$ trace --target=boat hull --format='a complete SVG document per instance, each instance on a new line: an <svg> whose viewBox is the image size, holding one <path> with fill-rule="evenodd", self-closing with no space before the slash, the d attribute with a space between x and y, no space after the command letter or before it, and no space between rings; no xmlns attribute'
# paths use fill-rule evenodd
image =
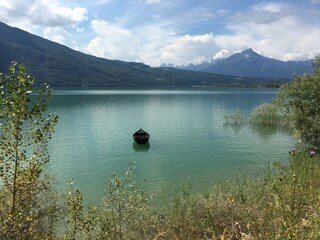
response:
<svg viewBox="0 0 320 240"><path fill-rule="evenodd" d="M149 137L149 135L144 135L146 136L133 136L134 141L138 144L144 144L148 143Z"/></svg>
<svg viewBox="0 0 320 240"><path fill-rule="evenodd" d="M148 143L148 141L150 137L150 135L146 132L140 128L140 130L139 130L133 134L133 138L136 143L139 144L144 144Z"/></svg>

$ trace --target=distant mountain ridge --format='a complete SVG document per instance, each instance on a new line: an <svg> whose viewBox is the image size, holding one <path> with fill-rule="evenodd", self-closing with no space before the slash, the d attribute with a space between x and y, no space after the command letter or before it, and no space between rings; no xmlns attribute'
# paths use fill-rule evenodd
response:
<svg viewBox="0 0 320 240"><path fill-rule="evenodd" d="M287 79L292 79L294 74L301 75L312 72L313 69L312 64L312 60L302 61L282 61L266 57L259 54L250 48L241 52L233 54L227 58L213 61L209 63L206 62L196 65L191 64L187 66L177 67L183 69L189 70L206 72L218 74L230 75L242 77L272 78Z"/></svg>
<svg viewBox="0 0 320 240"><path fill-rule="evenodd" d="M46 82L51 85L64 86L95 86L118 87L180 87L203 86L226 85L250 85L258 83L271 84L274 82L283 82L283 79L266 79L229 76L204 72L189 71L173 68L153 68L147 65L141 63L118 61L120 60L110 60L96 57L76 51L57 43L42 38L17 28L14 28L0 22L0 72L7 73L11 61L15 60L25 65L29 73L36 78L36 85L42 82Z"/></svg>

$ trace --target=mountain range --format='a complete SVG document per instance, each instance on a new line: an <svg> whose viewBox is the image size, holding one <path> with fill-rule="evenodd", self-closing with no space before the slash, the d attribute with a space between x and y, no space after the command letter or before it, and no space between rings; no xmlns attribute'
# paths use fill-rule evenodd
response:
<svg viewBox="0 0 320 240"><path fill-rule="evenodd" d="M43 82L58 86L96 86L119 87L187 87L194 86L239 85L255 85L259 84L268 85L278 84L280 82L286 82L289 78L271 77L243 77L238 74L230 74L234 76L213 73L205 69L202 71L191 71L188 69L182 69L167 67L151 67L142 63L131 62L127 62L116 60L110 60L96 57L73 50L63 45L50 41L17 28L12 27L0 22L0 72L6 73L11 62L14 60L25 65L27 70L36 80L36 84ZM239 64L238 68L242 69Z"/></svg>
<svg viewBox="0 0 320 240"><path fill-rule="evenodd" d="M266 57L259 54L250 48L240 52L234 54L227 58L216 60L209 62L205 62L197 65L191 64L187 66L182 66L177 68L188 70L198 71L243 77L269 78L280 79L291 79L295 75L302 75L305 73L310 73L313 69L311 60L301 61L282 61L275 59ZM172 67L174 65L168 65Z"/></svg>

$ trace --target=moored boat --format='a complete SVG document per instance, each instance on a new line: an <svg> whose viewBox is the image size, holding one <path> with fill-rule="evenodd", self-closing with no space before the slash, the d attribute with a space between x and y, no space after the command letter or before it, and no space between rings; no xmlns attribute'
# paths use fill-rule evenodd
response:
<svg viewBox="0 0 320 240"><path fill-rule="evenodd" d="M133 134L133 138L136 143L139 144L146 144L148 141L150 137L150 135L145 131L141 128Z"/></svg>

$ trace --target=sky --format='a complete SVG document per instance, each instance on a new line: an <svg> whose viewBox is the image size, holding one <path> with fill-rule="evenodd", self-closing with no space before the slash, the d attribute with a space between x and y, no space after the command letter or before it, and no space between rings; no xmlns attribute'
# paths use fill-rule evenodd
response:
<svg viewBox="0 0 320 240"><path fill-rule="evenodd" d="M285 61L311 59L320 54L320 0L284 0L272 1L250 0L27 0L0 0L0 21L5 23L67 46L73 49L95 56L132 62L140 62L153 66L158 66L162 64L173 64L177 66L200 63L229 56L234 53L250 48L262 55Z"/></svg>

